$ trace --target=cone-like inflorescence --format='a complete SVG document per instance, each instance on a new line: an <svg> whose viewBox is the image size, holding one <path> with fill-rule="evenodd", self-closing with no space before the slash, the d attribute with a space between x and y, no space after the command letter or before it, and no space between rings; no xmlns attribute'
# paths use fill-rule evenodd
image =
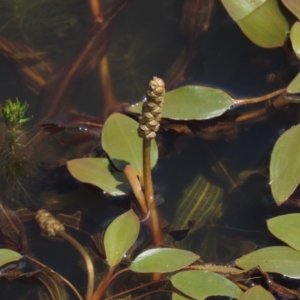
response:
<svg viewBox="0 0 300 300"><path fill-rule="evenodd" d="M44 209L40 209L36 214L35 218L39 224L42 230L50 236L54 236L56 235L56 231L63 231L65 230L64 226L61 222L54 218L54 217L51 213Z"/></svg>
<svg viewBox="0 0 300 300"><path fill-rule="evenodd" d="M140 124L138 129L138 133L140 137L145 138L150 140L155 138L157 132L159 128L160 124L162 108L164 101L163 96L165 92L165 85L163 80L157 77L153 77L149 84L149 87L147 93L147 98L143 105L142 109L142 113L138 120Z"/></svg>

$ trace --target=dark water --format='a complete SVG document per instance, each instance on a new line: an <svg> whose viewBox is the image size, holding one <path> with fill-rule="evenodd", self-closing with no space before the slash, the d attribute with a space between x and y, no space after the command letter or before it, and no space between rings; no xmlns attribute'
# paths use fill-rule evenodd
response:
<svg viewBox="0 0 300 300"><path fill-rule="evenodd" d="M271 217L289 211L287 207L277 208L270 193L268 175L268 165L272 149L278 136L297 122L292 108L263 120L236 125L233 132L205 136L199 133L188 136L171 132L159 136L160 142L167 151L161 157L153 173L155 189L165 200L159 207L161 215L170 225L178 212L176 209L194 180L200 176L222 189L222 212L218 218L191 220L196 224L192 234L183 239L175 235L177 246L197 252L207 262L229 263L240 256L257 248L277 243L267 232L265 220ZM132 103L140 100L143 96L149 80L153 75L165 78L173 63L189 43L178 29L181 16L182 4L177 1L160 1L134 0L119 17L112 33L108 56L114 95L118 101ZM194 46L195 55L185 73L185 83L200 83L224 89L242 98L255 97L286 86L296 73L295 67L291 66L284 50L280 48L268 50L259 48L247 40L223 8L220 2L216 2L209 27ZM81 185L72 180L63 166L66 160L84 155L97 144L99 140L94 140L80 147L72 147L61 145L59 136L44 136L29 148L28 165L25 170L26 176L17 176L17 180L5 180L6 176L2 176L3 203L12 208L20 207L59 209L69 206L81 210L87 219L87 227L93 227L100 231L129 204L126 199L110 199L100 192ZM0 5L0 34L19 43L24 44L46 54L54 64L60 65L69 59L87 34L92 22L88 1L52 1L32 0L25 3L3 1ZM53 241L40 236L39 230L34 222L27 222L26 229L31 252L42 262L67 278L84 294L86 282L84 267L72 247L61 241ZM38 118L39 105L52 105L41 101L41 94L34 95L27 90L15 67L5 59L0 59L0 70L1 104L5 99L16 97L31 104L29 113ZM77 83L70 107L100 118L105 107L97 69ZM13 293L18 289L14 299L37 299L36 286L21 283L1 281L0 299L11 299ZM95 247L87 236L74 230L72 234L95 254ZM98 256L95 260L99 277L105 269L103 260ZM113 1L105 1L102 6L109 7ZM239 108L239 113L247 111L250 107ZM33 130L29 137L38 131L32 122ZM6 165L6 159L1 159L2 166Z"/></svg>

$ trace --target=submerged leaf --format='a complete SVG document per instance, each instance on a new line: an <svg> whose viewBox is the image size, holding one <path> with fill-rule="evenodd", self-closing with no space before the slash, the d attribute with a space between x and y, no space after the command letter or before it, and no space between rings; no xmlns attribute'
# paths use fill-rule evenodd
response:
<svg viewBox="0 0 300 300"><path fill-rule="evenodd" d="M105 251L107 259L109 266L115 266L120 263L124 255L134 243L136 241L139 231L140 227L140 223L138 218L133 211L134 210L130 210L116 218L108 227L105 233L104 239L104 243Z"/></svg>
<svg viewBox="0 0 300 300"><path fill-rule="evenodd" d="M283 241L293 248L299 251L300 251L300 230L299 226L300 222L300 215L299 213L296 213L292 214L284 215L272 218L267 221L268 228L272 234L276 236L279 239Z"/></svg>
<svg viewBox="0 0 300 300"><path fill-rule="evenodd" d="M36 95L39 95L42 89L46 84L47 81L52 74L56 68L55 63L50 60L45 52L38 52L25 45L22 45L1 36L0 39L0 55L11 62L16 68L21 77L26 88L32 92Z"/></svg>
<svg viewBox="0 0 300 300"><path fill-rule="evenodd" d="M185 190L182 199L179 200L179 204L176 210L176 214L173 222L172 227L176 229L186 229L188 226L188 222L193 221L197 221L197 223L203 223L208 221L212 221L220 217L221 215L222 204L221 201L223 194L223 188L214 184L209 181L202 175L198 175L195 179L193 183Z"/></svg>
<svg viewBox="0 0 300 300"><path fill-rule="evenodd" d="M50 299L59 300L66 300L70 299L66 288L65 283L58 274L47 268L43 268L41 272L35 274L35 277L42 282L46 289L46 291L45 289L46 295L43 290L39 290L39 294L43 296L45 300L48 294L52 298Z"/></svg>
<svg viewBox="0 0 300 300"><path fill-rule="evenodd" d="M17 261L21 258L22 258L22 255L14 251L7 249L0 249L0 267L4 266L3 265Z"/></svg>
<svg viewBox="0 0 300 300"><path fill-rule="evenodd" d="M54 115L56 116L65 112L70 105L70 97L76 88L76 82L91 72L95 68L106 53L109 43L110 33L120 13L122 12L129 2L129 0L125 0L115 5L115 7L108 12L107 17L103 22L95 21L86 39L78 50L71 59L61 66L57 72L47 82L41 101L39 116L41 116L41 120L43 121Z"/></svg>
<svg viewBox="0 0 300 300"><path fill-rule="evenodd" d="M276 142L271 155L270 170L271 190L274 198L277 204L279 205L285 202L288 198L295 190L300 181L300 124L283 133L280 137Z"/></svg>
<svg viewBox="0 0 300 300"><path fill-rule="evenodd" d="M123 114L115 113L108 118L104 124L102 134L102 144L103 148L108 154L113 163L122 172L126 165L131 164L134 168L139 176L143 176L143 167L142 148L143 140L137 135L138 123L131 118ZM156 142L152 140L151 145L151 166L154 167L157 161L158 153Z"/></svg>
<svg viewBox="0 0 300 300"><path fill-rule="evenodd" d="M260 249L250 253L242 257L236 261L236 265L241 268L246 269L250 269L259 266L262 271L267 272L272 272L281 274L289 277L296 278L300 278L300 252L297 251L289 247L283 246L276 246Z"/></svg>
<svg viewBox="0 0 300 300"><path fill-rule="evenodd" d="M280 11L276 0L259 0L255 1L251 0L244 0L240 1L232 0L222 0L223 4L230 15L236 22L245 35L254 43L261 47L268 48L279 47L283 45L288 31L288 24L285 18Z"/></svg>
<svg viewBox="0 0 300 300"><path fill-rule="evenodd" d="M28 247L27 238L25 232L24 226L17 213L7 208L0 204L0 242L3 247L22 253L28 253Z"/></svg>
<svg viewBox="0 0 300 300"><path fill-rule="evenodd" d="M82 182L92 184L102 189L111 195L116 196L127 194L130 189L126 182L124 175L120 172L116 172L112 173L110 169L110 164L108 158L81 158L79 159L74 159L67 162L67 166L69 171L73 177Z"/></svg>
<svg viewBox="0 0 300 300"><path fill-rule="evenodd" d="M166 118L180 120L200 120L213 118L222 114L231 107L234 103L233 99L223 91L219 89L209 87L194 85L190 85L177 88L165 94L165 101L162 113L163 118ZM141 102L127 109L130 111L136 113L140 113L142 104Z"/></svg>
<svg viewBox="0 0 300 300"><path fill-rule="evenodd" d="M238 300L262 300L260 299L269 300L275 300L275 299L271 293L259 285L255 286L256 287L251 288L244 293Z"/></svg>
<svg viewBox="0 0 300 300"><path fill-rule="evenodd" d="M204 271L184 271L179 273L178 273L172 277L171 281L174 287L189 296L199 300L205 299L210 296L218 296L220 295L229 297L238 298L243 292L233 283L229 280L222 276L212 272Z"/></svg>
<svg viewBox="0 0 300 300"><path fill-rule="evenodd" d="M197 260L199 256L189 251L179 249L167 248L156 248L154 249L146 250L135 258L130 267L130 270L141 273L146 273L159 272L163 273L176 271L185 267Z"/></svg>

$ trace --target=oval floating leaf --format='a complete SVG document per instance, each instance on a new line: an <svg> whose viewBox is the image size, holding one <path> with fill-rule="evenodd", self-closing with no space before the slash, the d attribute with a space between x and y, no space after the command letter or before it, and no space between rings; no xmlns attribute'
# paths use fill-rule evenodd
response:
<svg viewBox="0 0 300 300"><path fill-rule="evenodd" d="M300 125L298 125L288 130L283 134L279 138L276 142L271 155L270 170L270 178L271 190L274 198L277 204L279 205L286 201L291 194L293 193L300 181Z"/></svg>
<svg viewBox="0 0 300 300"><path fill-rule="evenodd" d="M291 94L300 93L300 73L298 73L296 77L291 81L287 88L287 92Z"/></svg>
<svg viewBox="0 0 300 300"><path fill-rule="evenodd" d="M104 246L108 264L112 267L120 263L124 255L129 248L133 245L137 238L140 228L140 223L138 218L133 211L134 210L130 210L116 218L108 227L105 233L104 240Z"/></svg>
<svg viewBox="0 0 300 300"><path fill-rule="evenodd" d="M250 269L254 267L259 266L263 272L272 272L282 274L294 278L300 278L300 252L297 251L289 247L283 246L275 246L261 249L250 253L242 257L236 261L236 265L241 268L246 269Z"/></svg>
<svg viewBox="0 0 300 300"><path fill-rule="evenodd" d="M300 18L300 0L281 0L281 2L296 16L299 20Z"/></svg>
<svg viewBox="0 0 300 300"><path fill-rule="evenodd" d="M3 265L17 261L21 258L22 258L22 255L21 255L17 252L7 249L0 249L0 267L4 266Z"/></svg>
<svg viewBox="0 0 300 300"><path fill-rule="evenodd" d="M171 272L179 270L189 265L195 261L199 258L199 256L189 251L179 249L167 248L156 248L154 249L146 250L135 258L130 267L130 270L141 273L161 272L162 273L167 272Z"/></svg>
<svg viewBox="0 0 300 300"><path fill-rule="evenodd" d="M295 53L299 60L300 58L300 22L295 22L292 27L290 33L290 37L292 44L293 49Z"/></svg>
<svg viewBox="0 0 300 300"><path fill-rule="evenodd" d="M278 47L283 45L288 31L289 29L288 24L285 18L281 13L278 6L277 0L243 0L239 1L233 0L222 0L223 4L230 15L236 22L245 35L254 43L261 47L268 48Z"/></svg>
<svg viewBox="0 0 300 300"><path fill-rule="evenodd" d="M299 213L296 213L292 214L284 215L272 218L267 221L268 228L272 234L278 238L279 239L283 241L293 248L299 251L300 251L300 226L299 228L300 220L300 215Z"/></svg>
<svg viewBox="0 0 300 300"><path fill-rule="evenodd" d="M275 299L272 294L259 285L255 286L256 287L251 288L244 293L238 300L275 300Z"/></svg>
<svg viewBox="0 0 300 300"><path fill-rule="evenodd" d="M138 127L138 123L129 117L123 114L115 113L110 115L104 124L102 132L102 143L103 149L107 152L109 156L116 168L122 171L126 165L131 164L134 168L139 176L142 176L143 165L142 154L142 148L143 140L138 136L137 131ZM152 140L151 147L151 167L155 166L158 158L158 152L156 142Z"/></svg>
<svg viewBox="0 0 300 300"><path fill-rule="evenodd" d="M200 300L205 299L210 296L217 296L219 295L237 298L241 296L242 292L236 285L229 280L222 276L212 272L202 271L196 271L192 270L190 271L185 271L178 273L172 277L171 281L174 287L190 297Z"/></svg>
<svg viewBox="0 0 300 300"><path fill-rule="evenodd" d="M219 89L196 85L190 85L177 88L171 91L166 93L164 97L165 101L162 112L162 117L165 118L180 120L200 120L213 118L222 114L231 107L234 103L233 99L223 91ZM142 101L136 105L130 107L128 110L135 113L140 113L142 105Z"/></svg>
<svg viewBox="0 0 300 300"><path fill-rule="evenodd" d="M97 186L111 195L116 196L123 195L129 192L130 188L122 172L112 172L110 166L109 160L105 158L81 158L77 159L71 160L67 162L67 167L72 176L78 180L82 182L91 184Z"/></svg>

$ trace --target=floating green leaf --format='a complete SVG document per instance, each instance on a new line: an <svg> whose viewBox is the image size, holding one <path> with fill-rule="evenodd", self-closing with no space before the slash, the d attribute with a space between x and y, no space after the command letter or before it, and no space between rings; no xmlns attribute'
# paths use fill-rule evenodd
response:
<svg viewBox="0 0 300 300"><path fill-rule="evenodd" d="M274 198L277 204L279 205L286 201L288 198L294 191L299 183L300 179L300 125L298 125L288 130L283 134L280 137L276 142L271 155L270 170L271 190Z"/></svg>
<svg viewBox="0 0 300 300"><path fill-rule="evenodd" d="M133 245L137 238L139 231L140 227L140 223L138 218L133 211L134 210L130 210L116 218L108 227L105 233L104 240L104 246L108 264L112 267L120 263L124 255L129 248Z"/></svg>
<svg viewBox="0 0 300 300"><path fill-rule="evenodd" d="M295 22L292 27L291 29L290 36L292 44L293 49L295 53L299 60L300 58L300 22Z"/></svg>
<svg viewBox="0 0 300 300"><path fill-rule="evenodd" d="M67 167L72 176L78 180L82 182L92 184L102 189L111 195L116 196L123 195L129 192L130 188L127 183L123 173L117 171L113 172L111 170L109 160L106 158L81 158L77 159L71 160L67 162Z"/></svg>
<svg viewBox="0 0 300 300"><path fill-rule="evenodd" d="M22 255L14 251L7 249L0 249L0 267L4 266L3 265L17 261L21 258L22 258Z"/></svg>
<svg viewBox="0 0 300 300"><path fill-rule="evenodd" d="M197 175L194 181L184 192L182 199L180 199L179 204L176 210L176 214L174 220L172 224L172 228L180 230L181 229L186 229L188 226L188 222L196 219L198 223L204 223L208 221L212 221L217 219L221 216L222 212L222 205L221 201L223 194L223 188L214 184L209 181L202 175Z"/></svg>
<svg viewBox="0 0 300 300"><path fill-rule="evenodd" d="M259 285L255 286L256 287L251 288L244 293L238 300L275 300L275 299L272 294Z"/></svg>
<svg viewBox="0 0 300 300"><path fill-rule="evenodd" d="M163 118L186 120L200 120L213 118L222 114L231 107L234 103L233 99L223 91L219 89L196 85L190 85L177 88L171 91L166 93L164 97L165 101L162 113ZM130 107L128 110L135 113L141 113L142 101L136 105Z"/></svg>
<svg viewBox="0 0 300 300"><path fill-rule="evenodd" d="M286 19L281 13L278 6L277 0L243 0L239 1L233 0L222 0L223 4L230 15L236 22L246 36L254 43L262 47L267 48L279 47L283 45L289 28Z"/></svg>
<svg viewBox="0 0 300 300"><path fill-rule="evenodd" d="M123 114L118 113L114 113L108 118L104 124L102 132L102 145L104 149L108 154L113 163L118 169L122 171L126 165L131 164L134 168L139 176L142 176L143 165L142 154L142 139L138 136L137 131L138 127L138 123L131 118ZM158 158L158 152L156 142L152 140L151 147L151 167L155 166Z"/></svg>
<svg viewBox="0 0 300 300"><path fill-rule="evenodd" d="M300 251L300 226L299 228L300 220L300 215L299 213L296 213L292 214L284 215L272 218L267 221L268 228L272 234L278 238L279 239L283 241L293 248L299 251Z"/></svg>
<svg viewBox="0 0 300 300"><path fill-rule="evenodd" d="M291 94L300 93L300 73L298 73L296 77L291 81L287 88L287 92Z"/></svg>
<svg viewBox="0 0 300 300"><path fill-rule="evenodd" d="M190 271L185 271L178 273L172 277L171 281L174 287L190 297L200 300L205 299L210 296L217 296L219 295L237 298L243 293L234 283L222 276L212 272L204 271L198 271L192 270Z"/></svg>
<svg viewBox="0 0 300 300"><path fill-rule="evenodd" d="M296 16L299 20L300 18L300 0L281 0L281 2Z"/></svg>
<svg viewBox="0 0 300 300"><path fill-rule="evenodd" d="M179 249L167 248L156 248L154 249L146 250L135 258L130 267L130 270L141 273L146 273L159 272L163 273L176 271L185 267L197 260L199 256L189 251Z"/></svg>
<svg viewBox="0 0 300 300"><path fill-rule="evenodd" d="M275 246L261 249L250 253L244 256L237 260L236 265L241 268L246 269L250 269L254 267L259 266L263 272L272 272L282 274L294 278L300 278L300 252L286 246Z"/></svg>

